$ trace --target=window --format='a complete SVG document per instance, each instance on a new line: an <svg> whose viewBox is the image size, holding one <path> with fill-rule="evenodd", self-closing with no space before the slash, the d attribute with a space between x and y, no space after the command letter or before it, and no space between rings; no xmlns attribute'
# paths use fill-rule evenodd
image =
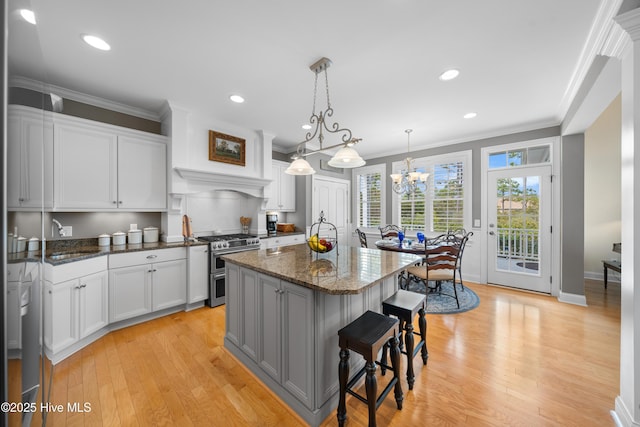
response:
<svg viewBox="0 0 640 427"><path fill-rule="evenodd" d="M358 228L376 228L382 224L384 219L383 211L384 207L384 189L385 165L375 165L370 167L360 168L354 171L354 177L353 181L355 186L356 204L354 211L356 212L356 223Z"/></svg>
<svg viewBox="0 0 640 427"><path fill-rule="evenodd" d="M551 162L550 155L551 150L549 145L544 145L540 146L519 148L505 151L496 152L489 154L489 169L492 169L508 167L516 167L525 165L540 164L547 164Z"/></svg>
<svg viewBox="0 0 640 427"><path fill-rule="evenodd" d="M430 173L427 183L420 184L414 193L402 195L395 195L393 203L394 222L409 231L422 231L439 233L460 228L470 228L471 222L471 151L465 151L446 155L415 159L413 165L416 171ZM399 167L406 163L402 162L393 163Z"/></svg>

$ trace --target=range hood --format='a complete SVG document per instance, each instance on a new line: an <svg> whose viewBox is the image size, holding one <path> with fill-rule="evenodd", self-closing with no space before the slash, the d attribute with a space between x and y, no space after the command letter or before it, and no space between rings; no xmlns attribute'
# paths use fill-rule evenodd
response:
<svg viewBox="0 0 640 427"><path fill-rule="evenodd" d="M247 194L254 197L261 198L265 197L265 187L271 183L271 179L223 174L212 172L179 167L174 167L174 169L180 177L188 181L205 185L211 190L222 190L235 191Z"/></svg>

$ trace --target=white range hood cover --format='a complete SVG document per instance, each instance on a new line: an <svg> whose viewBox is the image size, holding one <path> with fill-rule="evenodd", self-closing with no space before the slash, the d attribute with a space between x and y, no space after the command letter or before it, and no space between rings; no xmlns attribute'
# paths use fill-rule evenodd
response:
<svg viewBox="0 0 640 427"><path fill-rule="evenodd" d="M262 198L265 196L265 187L273 181L269 179L223 174L212 172L179 167L175 167L174 169L182 179L189 181L205 184L212 190L225 190L241 192L255 197Z"/></svg>

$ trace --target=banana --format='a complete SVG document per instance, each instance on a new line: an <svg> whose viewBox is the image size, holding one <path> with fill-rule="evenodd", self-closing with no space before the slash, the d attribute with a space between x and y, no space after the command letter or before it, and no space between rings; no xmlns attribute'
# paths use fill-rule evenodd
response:
<svg viewBox="0 0 640 427"><path fill-rule="evenodd" d="M310 237L308 243L311 249L315 251L318 251L318 236L319 235L315 234L314 235Z"/></svg>

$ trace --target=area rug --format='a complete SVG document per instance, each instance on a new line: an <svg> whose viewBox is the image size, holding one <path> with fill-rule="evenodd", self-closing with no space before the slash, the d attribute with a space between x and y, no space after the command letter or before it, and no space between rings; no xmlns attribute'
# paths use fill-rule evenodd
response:
<svg viewBox="0 0 640 427"><path fill-rule="evenodd" d="M430 292L427 296L427 308L426 312L432 314L450 314L466 312L475 308L479 305L480 300L477 294L466 285L463 292L459 284L457 287L460 308L457 307L455 298L451 297L454 293L451 282L443 282L441 292ZM409 283L408 290L418 293L425 294L425 287L424 283L417 281L413 281Z"/></svg>

